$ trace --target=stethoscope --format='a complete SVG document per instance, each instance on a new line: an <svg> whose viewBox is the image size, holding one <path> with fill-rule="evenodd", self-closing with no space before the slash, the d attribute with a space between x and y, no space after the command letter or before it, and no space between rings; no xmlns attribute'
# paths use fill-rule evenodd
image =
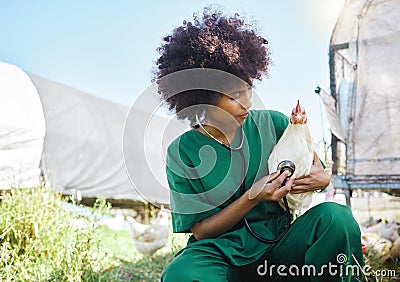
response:
<svg viewBox="0 0 400 282"><path fill-rule="evenodd" d="M242 162L242 181L240 185L241 194L245 193L245 187L246 165L245 158L243 150L244 136L244 131L241 125L240 127L241 141L238 147L234 148L224 143L217 139L208 132L203 126L198 119L197 114L196 119L197 123L194 128L200 127L207 135L216 141L221 145L228 150L232 152L239 152ZM242 220L246 228L252 236L261 241L265 243L275 243L281 240L285 236L289 229L291 225L290 211L288 205L286 195L283 198L285 209L286 216L288 224L286 226L284 231L280 235L273 239L267 239L260 236L252 229L246 217L243 217ZM282 174L285 170L289 170L288 176L291 176L294 172L295 167L293 162L285 160L278 165L278 169Z"/></svg>

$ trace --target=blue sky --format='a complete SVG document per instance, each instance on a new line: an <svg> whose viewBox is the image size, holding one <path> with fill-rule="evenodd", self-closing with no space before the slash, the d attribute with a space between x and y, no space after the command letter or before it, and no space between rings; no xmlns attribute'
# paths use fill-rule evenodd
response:
<svg viewBox="0 0 400 282"><path fill-rule="evenodd" d="M160 45L162 38L185 19L190 20L194 11L202 11L203 7L212 4L219 6L228 13L238 12L256 20L261 34L269 40L273 63L269 76L256 86L256 93L260 96L267 108L279 110L288 115L299 98L309 115L309 124L313 137L318 143L322 138L321 116L319 99L314 90L317 84L327 90L329 89L328 51L330 37L336 19L344 0L304 0L192 1L179 1L87 0L83 1L75 0L0 0L0 61L14 64L27 71L118 103L130 106L139 94L151 84L151 70L157 57L156 48Z"/></svg>

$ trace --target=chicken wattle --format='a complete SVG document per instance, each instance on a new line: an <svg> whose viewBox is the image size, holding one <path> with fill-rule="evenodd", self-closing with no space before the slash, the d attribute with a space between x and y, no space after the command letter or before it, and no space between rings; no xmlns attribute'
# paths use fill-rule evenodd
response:
<svg viewBox="0 0 400 282"><path fill-rule="evenodd" d="M295 165L294 177L297 178L309 174L313 162L314 154L314 145L307 123L307 116L305 110L300 105L299 100L296 107L292 111L290 119L290 123L285 130L283 134L271 152L268 162L268 168L271 173L277 170L278 164L283 161L288 160L292 161ZM300 194L288 194L287 197L289 208L292 214L297 210L301 213L305 209L311 204L313 192L307 192ZM284 209L284 203L282 198L279 203Z"/></svg>

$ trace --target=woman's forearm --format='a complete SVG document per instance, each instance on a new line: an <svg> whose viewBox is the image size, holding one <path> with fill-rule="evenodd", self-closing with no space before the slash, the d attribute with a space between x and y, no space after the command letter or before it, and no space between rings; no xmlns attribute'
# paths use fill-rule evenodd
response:
<svg viewBox="0 0 400 282"><path fill-rule="evenodd" d="M197 240L216 237L221 234L226 232L236 225L249 211L259 203L257 199L250 200L248 195L249 191L246 191L241 197L236 200L231 204L217 213L195 224L191 229L194 236Z"/></svg>
<svg viewBox="0 0 400 282"><path fill-rule="evenodd" d="M285 182L284 186L281 187L287 176L287 171L283 173L275 172L268 176L262 178L253 185L251 189L246 191L242 196L226 207L217 213L199 222L192 226L191 230L196 239L200 240L200 239L216 237L223 233L228 231L233 227L254 207L261 201L277 201L290 192L290 188L294 179L290 178ZM255 191L260 191L255 198L250 199L249 194L252 188L257 190Z"/></svg>

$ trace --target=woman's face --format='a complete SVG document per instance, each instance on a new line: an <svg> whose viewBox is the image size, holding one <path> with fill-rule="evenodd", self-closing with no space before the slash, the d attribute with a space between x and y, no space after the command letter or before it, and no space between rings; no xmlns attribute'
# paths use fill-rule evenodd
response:
<svg viewBox="0 0 400 282"><path fill-rule="evenodd" d="M244 84L229 89L224 93L227 95L222 95L217 104L216 107L207 113L207 118L212 120L215 123L219 123L222 125L231 125L235 126L243 124L248 115L249 110L252 105L251 101L252 93L252 89L248 84Z"/></svg>

